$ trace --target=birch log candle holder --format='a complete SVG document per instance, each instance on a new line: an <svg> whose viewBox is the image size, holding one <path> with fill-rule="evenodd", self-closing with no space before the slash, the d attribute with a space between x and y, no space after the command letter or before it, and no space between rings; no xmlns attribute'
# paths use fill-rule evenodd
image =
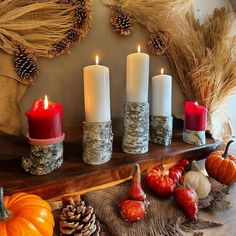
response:
<svg viewBox="0 0 236 236"><path fill-rule="evenodd" d="M30 153L31 154L22 158L22 167L26 172L30 172L33 175L44 175L49 173L57 169L62 165L63 161L63 143L65 135L64 134L61 136L56 138L46 139L34 139L28 138L29 142L31 146Z"/></svg>
<svg viewBox="0 0 236 236"><path fill-rule="evenodd" d="M184 142L197 146L200 146L205 145L206 141L205 132L206 128L207 114L207 109L203 106L199 104L196 102L187 101L185 104L184 124L183 139Z"/></svg>
<svg viewBox="0 0 236 236"><path fill-rule="evenodd" d="M145 103L127 102L124 106L124 133L122 147L124 152L131 154L139 154L146 153L148 150L149 134L149 103Z"/></svg>
<svg viewBox="0 0 236 236"><path fill-rule="evenodd" d="M170 145L172 141L173 125L173 117L171 116L150 116L150 140L151 142L166 146Z"/></svg>
<svg viewBox="0 0 236 236"><path fill-rule="evenodd" d="M150 120L150 140L151 142L166 146L171 144L172 140L173 126L173 119L171 115L172 105L172 76L164 74L164 68L161 69L161 74L156 76L152 77L152 106Z"/></svg>
<svg viewBox="0 0 236 236"><path fill-rule="evenodd" d="M95 60L95 64L84 67L84 90L85 112L85 120L83 123L83 161L88 164L95 165L99 165L107 162L111 159L112 153L113 136L112 129L110 106L110 87L109 68L105 66L99 64L99 56L97 55Z"/></svg>
<svg viewBox="0 0 236 236"><path fill-rule="evenodd" d="M63 161L63 143L65 135L62 129L62 105L52 101L48 101L47 94L44 99L39 99L34 102L31 109L25 114L28 118L29 136L28 140L31 146L30 155L26 156L22 158L22 166L25 171L29 172L34 175L44 175L49 173L58 168L62 165Z"/></svg>
<svg viewBox="0 0 236 236"><path fill-rule="evenodd" d="M107 162L111 159L112 155L113 135L112 130L112 126L111 122L85 122L84 120L83 125L83 161L88 164L95 165L99 165Z"/></svg>
<svg viewBox="0 0 236 236"><path fill-rule="evenodd" d="M195 131L184 129L183 134L183 141L186 143L191 144L197 146L202 146L206 144L206 138L205 131Z"/></svg>
<svg viewBox="0 0 236 236"><path fill-rule="evenodd" d="M141 52L141 48L139 44L136 53L132 53L127 56L126 86L126 102L124 105L124 131L122 147L124 152L131 154L140 154L148 152L149 130L149 113L148 92L149 70L149 55Z"/></svg>

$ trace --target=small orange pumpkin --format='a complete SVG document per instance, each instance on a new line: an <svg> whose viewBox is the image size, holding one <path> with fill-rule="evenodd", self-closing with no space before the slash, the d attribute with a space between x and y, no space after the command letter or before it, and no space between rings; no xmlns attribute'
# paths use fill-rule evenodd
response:
<svg viewBox="0 0 236 236"><path fill-rule="evenodd" d="M226 146L225 151L217 150L210 153L206 160L205 165L206 170L209 176L212 177L218 181L223 184L227 184L228 185L233 183L236 182L236 158L233 154L228 153L229 147L234 141L232 140L228 142Z"/></svg>
<svg viewBox="0 0 236 236"><path fill-rule="evenodd" d="M3 188L0 188L0 235L3 236L53 236L54 219L52 214L50 205L45 201L39 197L35 195L23 193L17 193L10 196L5 196L3 200Z"/></svg>

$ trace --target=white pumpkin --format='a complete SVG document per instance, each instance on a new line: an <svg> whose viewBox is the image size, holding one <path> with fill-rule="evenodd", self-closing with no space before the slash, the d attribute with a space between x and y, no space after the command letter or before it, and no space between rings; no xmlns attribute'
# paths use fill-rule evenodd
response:
<svg viewBox="0 0 236 236"><path fill-rule="evenodd" d="M189 186L193 188L196 192L197 193L199 198L201 199L206 198L209 194L211 190L211 185L208 179L199 169L196 161L193 161L192 163L191 170L185 175L184 180L184 186Z"/></svg>

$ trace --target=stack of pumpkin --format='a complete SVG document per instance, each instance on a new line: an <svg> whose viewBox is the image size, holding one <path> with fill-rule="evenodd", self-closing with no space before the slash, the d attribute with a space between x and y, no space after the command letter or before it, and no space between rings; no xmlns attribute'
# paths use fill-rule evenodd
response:
<svg viewBox="0 0 236 236"><path fill-rule="evenodd" d="M188 160L185 159L180 161L177 165L168 170L166 169L164 165L160 165L148 171L145 177L145 181L153 193L160 197L168 197L173 196L178 205L182 208L187 218L191 220L197 220L199 199L200 200L207 198L211 190L211 185L207 176L204 175L199 169L196 161L191 162L191 171L186 171L189 164ZM228 185L236 182L236 159L232 154L228 154L229 146L234 141L230 141L226 146L225 151L216 150L210 154L206 160L206 170L209 176L224 184ZM141 181L139 169L137 167L133 177L127 200L120 201L120 210L122 218L131 222L139 220L144 217L146 210L147 204L145 204L145 195L141 186Z"/></svg>

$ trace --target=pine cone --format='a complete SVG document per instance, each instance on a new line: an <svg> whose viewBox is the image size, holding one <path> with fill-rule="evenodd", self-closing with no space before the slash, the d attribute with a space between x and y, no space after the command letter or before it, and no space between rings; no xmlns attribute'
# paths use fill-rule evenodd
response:
<svg viewBox="0 0 236 236"><path fill-rule="evenodd" d="M74 12L74 16L75 20L74 24L75 28L80 29L82 28L85 22L87 15L86 9L83 7L79 7L75 9Z"/></svg>
<svg viewBox="0 0 236 236"><path fill-rule="evenodd" d="M61 0L61 3L64 4L69 4L77 6L77 5L84 6L85 4L85 0Z"/></svg>
<svg viewBox="0 0 236 236"><path fill-rule="evenodd" d="M67 32L66 39L67 44L70 46L75 43L79 41L80 39L80 33L78 31L71 29L73 30L70 30Z"/></svg>
<svg viewBox="0 0 236 236"><path fill-rule="evenodd" d="M54 54L52 55L58 56L64 54L67 48L68 48L68 44L67 44L66 40L63 40L59 41L60 42L54 44L52 50L48 53L50 54Z"/></svg>
<svg viewBox="0 0 236 236"><path fill-rule="evenodd" d="M162 31L158 31L157 33L153 34L150 36L150 40L148 42L148 48L150 52L154 55L161 55L165 52L169 45L170 41L169 33Z"/></svg>
<svg viewBox="0 0 236 236"><path fill-rule="evenodd" d="M134 21L130 14L125 11L124 10L122 7L118 6L114 7L112 7L113 11L111 18L111 24L115 27L115 31L119 33L122 36L126 36L130 35L132 30L134 27Z"/></svg>
<svg viewBox="0 0 236 236"><path fill-rule="evenodd" d="M20 46L19 45L15 54L14 61L14 67L16 72L21 79L25 82L30 82L34 81L37 78L39 70L38 67L36 60L26 52L26 48Z"/></svg>
<svg viewBox="0 0 236 236"><path fill-rule="evenodd" d="M96 220L96 215L95 215L93 207L89 206L86 205L84 201L76 201L70 200L70 204L63 208L60 218L60 228L61 236L67 235L82 236L98 236L100 231L100 228L98 220Z"/></svg>

